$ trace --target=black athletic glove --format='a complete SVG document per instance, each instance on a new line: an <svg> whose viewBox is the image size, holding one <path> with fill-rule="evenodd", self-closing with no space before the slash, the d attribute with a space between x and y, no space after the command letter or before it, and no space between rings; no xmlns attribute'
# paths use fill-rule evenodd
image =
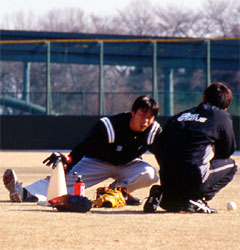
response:
<svg viewBox="0 0 240 250"><path fill-rule="evenodd" d="M69 194L65 195L49 200L49 202L53 208L57 208L58 211L65 212L78 212L83 213L87 212L91 209L92 205L91 201L86 197L84 197L77 195L72 195Z"/></svg>
<svg viewBox="0 0 240 250"><path fill-rule="evenodd" d="M58 152L55 152L53 153L47 158L43 161L44 165L46 162L46 166L48 166L52 165L53 170L58 164L60 160L61 161L62 161L64 168L67 167L67 166L69 162L69 158L64 156L64 155Z"/></svg>

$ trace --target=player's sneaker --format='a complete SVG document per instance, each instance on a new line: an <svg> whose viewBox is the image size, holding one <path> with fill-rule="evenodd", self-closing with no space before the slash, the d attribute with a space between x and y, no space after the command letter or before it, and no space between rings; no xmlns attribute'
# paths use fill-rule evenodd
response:
<svg viewBox="0 0 240 250"><path fill-rule="evenodd" d="M156 212L158 207L160 204L162 197L162 190L161 186L157 185L153 185L150 190L150 193L148 198L144 205L144 207L143 211L146 213L154 213Z"/></svg>
<svg viewBox="0 0 240 250"><path fill-rule="evenodd" d="M189 200L189 202L185 208L183 210L190 213L209 213L207 214L217 213L217 210L209 207L206 201L200 200L200 199L198 200Z"/></svg>
<svg viewBox="0 0 240 250"><path fill-rule="evenodd" d="M14 202L22 202L23 198L23 192L22 183L19 183L17 179L17 177L13 169L7 169L4 173L3 178L3 182L5 186L8 190L10 193L10 200Z"/></svg>
<svg viewBox="0 0 240 250"><path fill-rule="evenodd" d="M126 205L130 205L135 206L143 204L141 203L143 202L139 199L130 194L130 192L124 187L122 187L121 190L122 193L126 202Z"/></svg>

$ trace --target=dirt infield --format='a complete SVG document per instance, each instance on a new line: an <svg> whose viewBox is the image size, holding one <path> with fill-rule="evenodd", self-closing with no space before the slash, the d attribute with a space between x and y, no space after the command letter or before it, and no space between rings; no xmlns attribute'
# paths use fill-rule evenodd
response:
<svg viewBox="0 0 240 250"><path fill-rule="evenodd" d="M240 170L232 182L215 197L209 204L218 210L218 214L206 215L208 214L191 214L167 213L159 208L157 214L143 214L143 205L135 207L127 206L121 208L109 209L92 208L90 212L84 214L59 212L49 207L40 206L35 203L13 203L9 202L8 193L1 180L0 185L0 216L1 220L0 249L84 249L90 250L102 249L106 250L111 249L145 249L175 249L220 249L235 250L240 249ZM46 158L50 153L48 152L9 152L0 151L0 170L2 175L5 169L10 168L14 168L20 181L25 185L51 174L51 170L42 164L42 160ZM143 199L148 195L149 188L135 191L134 195ZM227 201L235 201L238 207L235 211L227 211L226 206ZM95 199L95 194L96 186L86 190L86 194L89 199ZM154 158L150 155L144 155L144 158L158 168ZM240 167L240 156L233 157L238 163ZM107 185L110 181L110 179L100 185Z"/></svg>

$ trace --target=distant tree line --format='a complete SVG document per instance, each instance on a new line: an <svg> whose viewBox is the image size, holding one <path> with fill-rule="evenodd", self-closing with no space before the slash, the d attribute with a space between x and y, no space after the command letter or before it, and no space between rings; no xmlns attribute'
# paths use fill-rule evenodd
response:
<svg viewBox="0 0 240 250"><path fill-rule="evenodd" d="M32 13L25 14L21 12L16 13L12 16L6 15L0 26L1 29L62 32L90 33L101 34L114 34L133 35L190 38L219 38L240 37L240 4L238 1L220 0L206 0L202 8L197 10L178 8L172 5L165 8L160 5L153 5L147 0L134 0L125 8L117 11L117 14L110 16L87 15L81 8L53 9L41 16L36 16ZM80 92L85 93L94 92L98 92L98 67L93 65L51 64L51 80L53 92ZM137 92L138 91L146 92L151 91L152 71L148 68L142 68L122 66L104 66L104 77L105 91L111 93ZM23 64L15 62L1 62L0 81L0 93L9 92L16 93L16 98L22 98L21 94L23 90ZM188 89L190 91L202 91L205 87L204 83L206 78L205 74L202 70L180 69L174 72L174 90L181 91ZM43 63L31 63L31 92L36 94L32 96L32 102L38 102L41 106L45 99L36 93L45 92L45 79L46 65ZM212 80L228 82L234 93L240 93L240 88L239 80L240 76L240 71L212 71ZM158 69L158 89L163 91L165 78L164 69ZM5 113L12 113L12 109L4 109ZM90 110L88 114L95 114L95 110ZM65 107L74 109L73 105Z"/></svg>

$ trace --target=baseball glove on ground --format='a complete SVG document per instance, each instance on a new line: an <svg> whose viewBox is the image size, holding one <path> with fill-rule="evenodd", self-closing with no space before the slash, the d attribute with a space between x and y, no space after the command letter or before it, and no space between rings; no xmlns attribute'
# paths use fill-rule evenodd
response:
<svg viewBox="0 0 240 250"><path fill-rule="evenodd" d="M127 204L126 203L123 195L121 191L121 187L118 187L114 189L112 189L108 187L101 187L97 189L96 200L95 199L92 203L94 207L106 207L111 208L118 207L122 207Z"/></svg>
<svg viewBox="0 0 240 250"><path fill-rule="evenodd" d="M51 205L52 207L57 209L58 211L71 212L79 212L83 213L87 212L91 209L92 205L91 201L86 197L84 197L77 195L71 195L67 194L67 195L60 196L48 201Z"/></svg>

